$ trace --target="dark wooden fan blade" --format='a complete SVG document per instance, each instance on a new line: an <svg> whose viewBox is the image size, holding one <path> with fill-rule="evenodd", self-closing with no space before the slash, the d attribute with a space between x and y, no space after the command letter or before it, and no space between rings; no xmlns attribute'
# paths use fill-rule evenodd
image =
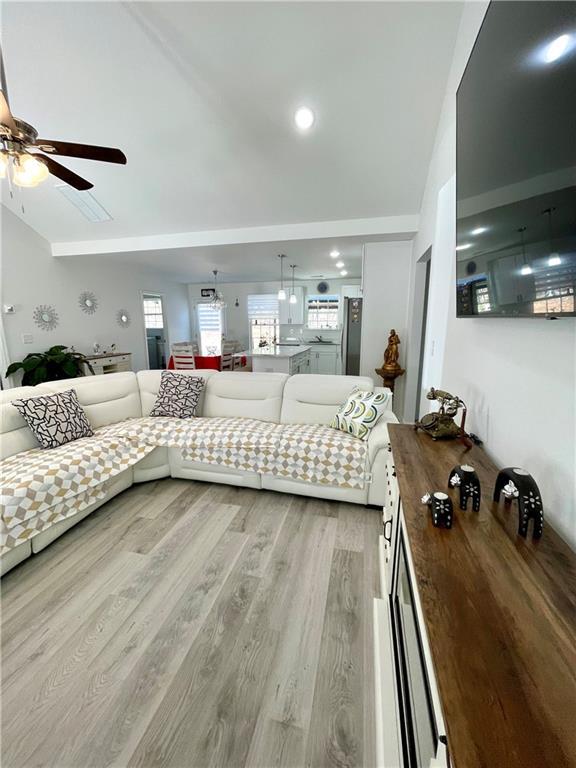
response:
<svg viewBox="0 0 576 768"><path fill-rule="evenodd" d="M15 135L17 128L12 115L5 96L4 92L0 90L0 124L5 126Z"/></svg>
<svg viewBox="0 0 576 768"><path fill-rule="evenodd" d="M41 154L36 154L33 156L37 157L46 164L51 174L57 177L70 185L76 189L82 191L91 189L94 185L81 177L72 171L66 168L52 158Z"/></svg>
<svg viewBox="0 0 576 768"><path fill-rule="evenodd" d="M9 100L5 67L1 47L0 49L0 124L6 126L14 135L17 131L17 128L9 106Z"/></svg>
<svg viewBox="0 0 576 768"><path fill-rule="evenodd" d="M46 153L57 155L61 155L105 162L121 164L126 164L127 160L123 152L119 149L74 143L41 139L36 139L34 146Z"/></svg>

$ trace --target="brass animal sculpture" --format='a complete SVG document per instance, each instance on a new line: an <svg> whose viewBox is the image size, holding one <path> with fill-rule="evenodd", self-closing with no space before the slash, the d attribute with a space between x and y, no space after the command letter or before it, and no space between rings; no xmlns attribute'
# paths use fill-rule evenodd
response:
<svg viewBox="0 0 576 768"><path fill-rule="evenodd" d="M469 448L472 444L464 428L466 419L467 409L465 403L458 397L446 391L431 388L427 395L427 399L437 401L440 407L438 411L429 413L422 417L415 425L415 429L421 429L430 435L434 440L443 439L461 439ZM460 409L462 409L462 416L460 425L456 424L454 418Z"/></svg>

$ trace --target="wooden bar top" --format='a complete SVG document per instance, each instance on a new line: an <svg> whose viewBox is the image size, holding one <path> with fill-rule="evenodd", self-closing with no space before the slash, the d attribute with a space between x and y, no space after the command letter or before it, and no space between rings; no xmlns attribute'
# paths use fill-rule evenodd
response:
<svg viewBox="0 0 576 768"><path fill-rule="evenodd" d="M562 768L576 765L576 555L546 521L546 500L543 538L533 542L531 524L527 540L517 535L518 513L516 501L509 507L491 502L498 469L480 447L467 448L459 441L436 441L409 425L389 425L392 449L415 571L444 714L452 763L459 768ZM482 497L480 513L459 510L458 491L447 491L450 469L459 464L473 464L481 481ZM425 493L440 490L450 493L454 507L453 529L434 528L429 508L420 502ZM537 480L538 467L533 468Z"/></svg>

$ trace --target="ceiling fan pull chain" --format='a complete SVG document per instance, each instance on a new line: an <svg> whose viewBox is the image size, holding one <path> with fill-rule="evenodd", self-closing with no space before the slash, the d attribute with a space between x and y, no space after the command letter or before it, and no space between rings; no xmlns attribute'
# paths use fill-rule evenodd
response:
<svg viewBox="0 0 576 768"><path fill-rule="evenodd" d="M11 158L8 158L8 163L6 171L6 180L8 184L10 199L13 200L14 198L14 192L12 180L10 171L11 167L10 163L12 162Z"/></svg>

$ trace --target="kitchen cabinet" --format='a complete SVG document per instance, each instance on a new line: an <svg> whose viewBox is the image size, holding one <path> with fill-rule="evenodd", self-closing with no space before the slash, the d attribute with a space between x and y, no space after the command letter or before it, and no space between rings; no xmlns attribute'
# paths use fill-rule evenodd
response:
<svg viewBox="0 0 576 768"><path fill-rule="evenodd" d="M356 285L348 285L342 286L341 293L342 298L362 298L362 290L360 284Z"/></svg>
<svg viewBox="0 0 576 768"><path fill-rule="evenodd" d="M310 373L323 374L341 374L341 358L339 345L331 345L328 347L324 347L320 349L313 347L311 351L310 368Z"/></svg>
<svg viewBox="0 0 576 768"><path fill-rule="evenodd" d="M311 357L311 353L309 350L299 354L295 357L291 359L290 374L301 374L310 373Z"/></svg>
<svg viewBox="0 0 576 768"><path fill-rule="evenodd" d="M279 372L291 375L301 373L310 373L310 348L303 345L298 346L284 346L266 347L251 351L247 351L246 355L252 357L253 372Z"/></svg>
<svg viewBox="0 0 576 768"><path fill-rule="evenodd" d="M279 323L282 325L303 325L305 321L304 316L304 292L302 287L295 286L294 291L297 301L295 304L290 304L289 299L291 288L286 286L287 299L283 301L279 301Z"/></svg>

